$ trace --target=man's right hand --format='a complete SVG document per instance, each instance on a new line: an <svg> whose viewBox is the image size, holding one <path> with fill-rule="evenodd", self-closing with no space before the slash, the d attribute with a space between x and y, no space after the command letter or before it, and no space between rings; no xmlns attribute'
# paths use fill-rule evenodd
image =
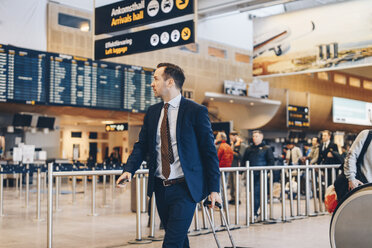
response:
<svg viewBox="0 0 372 248"><path fill-rule="evenodd" d="M126 179L128 179L129 183L131 181L132 175L130 172L125 172L117 179L116 184L118 186L120 182Z"/></svg>
<svg viewBox="0 0 372 248"><path fill-rule="evenodd" d="M363 183L357 179L352 179L354 180L349 181L349 190L353 190L354 189L360 185L363 185Z"/></svg>

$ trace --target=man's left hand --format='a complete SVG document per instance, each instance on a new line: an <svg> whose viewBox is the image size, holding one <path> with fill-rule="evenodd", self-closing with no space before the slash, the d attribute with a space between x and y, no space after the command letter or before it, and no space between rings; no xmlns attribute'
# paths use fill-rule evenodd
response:
<svg viewBox="0 0 372 248"><path fill-rule="evenodd" d="M215 202L217 202L221 204L222 206L222 200L218 192L211 192L211 194L209 196L210 202L211 200L211 206L209 207L213 209L215 206Z"/></svg>
<svg viewBox="0 0 372 248"><path fill-rule="evenodd" d="M328 152L327 157L329 158L333 158L333 154L330 152Z"/></svg>

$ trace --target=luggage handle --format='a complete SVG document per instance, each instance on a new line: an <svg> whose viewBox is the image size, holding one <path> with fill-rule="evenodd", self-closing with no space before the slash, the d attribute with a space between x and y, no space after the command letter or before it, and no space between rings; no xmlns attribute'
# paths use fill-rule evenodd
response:
<svg viewBox="0 0 372 248"><path fill-rule="evenodd" d="M211 208L208 206L212 206L210 205L212 204L210 200L206 199L203 204L204 206L205 207ZM215 206L219 208L221 210L222 209L222 205L218 202L215 202Z"/></svg>

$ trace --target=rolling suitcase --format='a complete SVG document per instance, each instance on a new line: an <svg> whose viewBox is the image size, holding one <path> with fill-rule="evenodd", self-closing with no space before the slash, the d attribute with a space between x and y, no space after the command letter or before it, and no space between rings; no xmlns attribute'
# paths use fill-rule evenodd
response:
<svg viewBox="0 0 372 248"><path fill-rule="evenodd" d="M207 199L206 199L203 204L204 209L205 208L208 220L212 229L213 234L218 248L221 248L221 246L217 237L216 234L215 228L212 222L211 216L209 211L209 207L207 206L211 205L211 201L210 201ZM225 225L233 248L238 248L235 244L232 236L230 230L225 214L222 208L222 205L217 202L215 204L220 210L222 217L222 219Z"/></svg>

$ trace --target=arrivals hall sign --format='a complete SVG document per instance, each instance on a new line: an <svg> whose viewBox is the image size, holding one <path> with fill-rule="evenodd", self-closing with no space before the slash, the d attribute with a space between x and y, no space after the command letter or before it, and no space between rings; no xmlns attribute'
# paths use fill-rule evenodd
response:
<svg viewBox="0 0 372 248"><path fill-rule="evenodd" d="M152 28L136 32L130 32L95 41L95 59L101 59L122 56L132 54L152 51L167 48L183 45L195 42L195 24L192 18L194 18L194 0L126 0L104 6L95 9L95 35L105 34L127 30L132 28L163 21L185 16L182 20L156 28Z"/></svg>

